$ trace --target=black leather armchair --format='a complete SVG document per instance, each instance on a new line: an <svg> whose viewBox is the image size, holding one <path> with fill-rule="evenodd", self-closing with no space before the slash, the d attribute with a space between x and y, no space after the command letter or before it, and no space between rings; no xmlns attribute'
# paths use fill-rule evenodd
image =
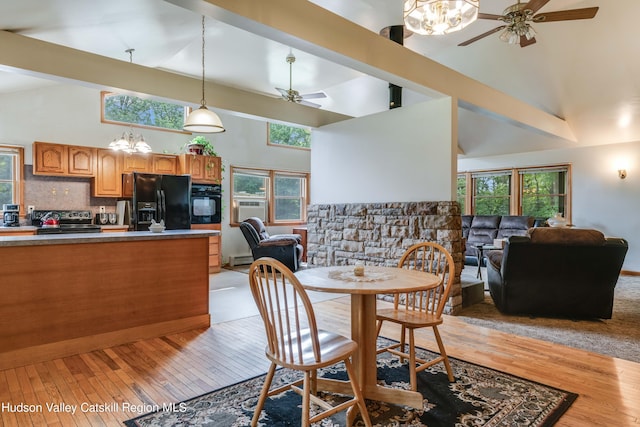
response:
<svg viewBox="0 0 640 427"><path fill-rule="evenodd" d="M528 236L513 236L508 238L503 251L490 251L487 256L488 262L487 268L489 291L496 306L502 313L571 318L612 318L614 291L628 248L626 240L619 238L606 238L598 230L543 227L530 229Z"/></svg>
<svg viewBox="0 0 640 427"><path fill-rule="evenodd" d="M302 258L304 249L301 243L301 236L298 234L283 234L270 236L267 232L262 220L256 217L252 217L245 220L240 224L240 228L251 249L253 259L256 260L262 257L271 257L285 264L290 270L295 271L299 268Z"/></svg>

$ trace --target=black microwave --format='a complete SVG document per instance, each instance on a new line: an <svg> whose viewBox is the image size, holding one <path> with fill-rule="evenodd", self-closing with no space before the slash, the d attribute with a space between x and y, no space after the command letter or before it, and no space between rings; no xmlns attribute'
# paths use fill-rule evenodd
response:
<svg viewBox="0 0 640 427"><path fill-rule="evenodd" d="M191 224L217 224L221 222L222 194L221 186L218 184L192 184L191 195Z"/></svg>

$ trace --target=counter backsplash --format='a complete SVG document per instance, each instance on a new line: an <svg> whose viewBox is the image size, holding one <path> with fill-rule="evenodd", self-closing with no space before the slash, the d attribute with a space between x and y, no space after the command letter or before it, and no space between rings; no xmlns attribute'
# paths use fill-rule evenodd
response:
<svg viewBox="0 0 640 427"><path fill-rule="evenodd" d="M24 169L25 197L25 212L21 212L21 225L30 225L30 221L25 219L27 206L34 206L38 210L56 209L61 210L90 210L94 215L98 213L100 205L105 207L106 212L116 212L116 198L97 198L91 196L91 178L74 178L34 175L32 165L25 165Z"/></svg>

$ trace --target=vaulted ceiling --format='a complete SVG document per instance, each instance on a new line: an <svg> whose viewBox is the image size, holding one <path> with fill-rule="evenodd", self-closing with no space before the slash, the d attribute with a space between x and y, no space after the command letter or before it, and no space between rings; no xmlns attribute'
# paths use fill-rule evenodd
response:
<svg viewBox="0 0 640 427"><path fill-rule="evenodd" d="M459 32L444 36L411 36L404 41L405 48L448 67L548 114L565 120L575 137L575 141L515 124L489 112L471 108L460 108L458 133L460 150L467 156L479 156L567 147L640 141L640 49L637 42L640 30L633 20L640 12L640 1L550 0L539 12L600 6L595 19L534 24L538 43L522 48L499 41L497 33L464 47L458 44L501 24L491 20L479 20ZM32 38L127 62L131 59L125 49L135 48L132 59L135 64L198 78L201 72L199 0L114 0L97 2L88 0L22 0L0 3L0 29ZM280 97L276 87L289 88L289 66L284 58L292 51L297 59L293 66L292 87L302 93L323 91L328 98L314 100L324 110L352 116L361 116L385 110L388 106L388 82L377 73L368 73L319 49L307 48L298 40L289 44L250 32L251 28L235 25L233 19L215 19L204 6L201 12L207 15L206 46L206 80L273 98ZM402 0L313 0L316 4L377 34L383 27L402 23ZM12 68L0 73L0 94L54 83L47 79L35 78ZM514 0L481 0L480 12L499 15ZM404 91L404 105L428 99L433 95L412 88ZM330 39L334 28L328 27L326 33ZM293 22L302 28L309 23ZM215 98L215 92L206 97Z"/></svg>

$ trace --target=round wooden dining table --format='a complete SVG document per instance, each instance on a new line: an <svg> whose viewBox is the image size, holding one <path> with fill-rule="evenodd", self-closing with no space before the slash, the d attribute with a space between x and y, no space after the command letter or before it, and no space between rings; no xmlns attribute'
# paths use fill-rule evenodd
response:
<svg viewBox="0 0 640 427"><path fill-rule="evenodd" d="M356 372L356 376L365 398L413 407L419 409L423 409L423 396L416 391L393 389L377 385L376 344L376 295L399 293L436 288L441 280L439 276L425 272L392 267L366 266L363 276L355 276L353 266L333 266L331 267L312 267L296 272L296 276L305 289L314 291L351 294L351 338L358 343L358 349L354 356L353 364ZM317 387L329 391L351 394L348 382L344 388L336 386L333 382L322 383L319 379Z"/></svg>

